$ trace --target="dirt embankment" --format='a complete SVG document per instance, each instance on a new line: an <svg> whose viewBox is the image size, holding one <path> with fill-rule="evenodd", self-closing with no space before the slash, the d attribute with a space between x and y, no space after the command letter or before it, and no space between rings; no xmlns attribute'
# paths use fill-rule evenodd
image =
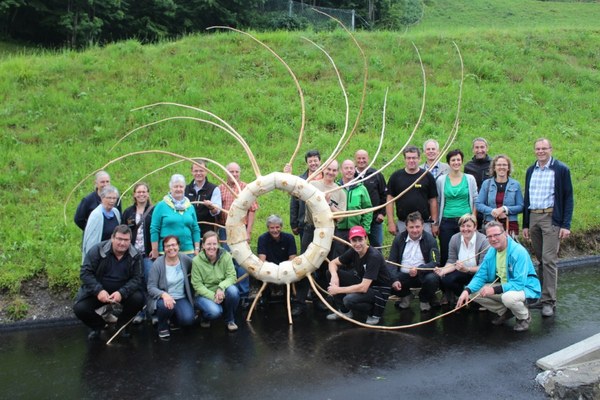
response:
<svg viewBox="0 0 600 400"><path fill-rule="evenodd" d="M12 323L16 321L27 321L65 319L74 318L72 310L72 298L71 293L50 288L45 275L41 275L23 283L19 294L15 296L3 292L0 298L0 324ZM572 235L568 240L562 243L559 255L561 259L566 259L600 254L600 229ZM522 243L531 251L530 242L520 239Z"/></svg>

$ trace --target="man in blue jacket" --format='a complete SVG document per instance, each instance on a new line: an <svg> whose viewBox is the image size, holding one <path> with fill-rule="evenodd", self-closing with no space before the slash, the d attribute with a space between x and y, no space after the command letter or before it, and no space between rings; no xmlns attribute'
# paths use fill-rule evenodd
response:
<svg viewBox="0 0 600 400"><path fill-rule="evenodd" d="M541 300L538 304L542 309L542 316L549 317L554 316L557 294L557 264L560 241L569 237L572 217L574 206L572 182L569 167L552 157L552 146L548 139L542 138L535 141L534 147L537 160L526 172L523 220L523 236L527 239L531 239L534 252L538 261L542 284L542 295Z"/></svg>
<svg viewBox="0 0 600 400"><path fill-rule="evenodd" d="M495 325L500 325L514 316L516 317L517 321L513 329L518 332L528 330L531 319L530 313L526 303L528 299L536 299L540 297L541 287L529 254L525 248L507 235L502 224L496 221L491 221L486 226L486 235L491 248L487 253L479 269L458 299L457 308L465 304L470 296L478 292L479 296L474 301L499 316L491 321Z"/></svg>

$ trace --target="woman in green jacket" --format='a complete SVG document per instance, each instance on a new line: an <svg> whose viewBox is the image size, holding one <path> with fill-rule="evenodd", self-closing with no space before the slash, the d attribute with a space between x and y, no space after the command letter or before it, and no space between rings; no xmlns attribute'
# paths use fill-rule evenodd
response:
<svg viewBox="0 0 600 400"><path fill-rule="evenodd" d="M201 327L210 327L210 321L218 318L223 315L229 331L236 331L238 328L235 322L235 313L239 305L239 292L236 286L236 272L231 255L219 246L218 237L214 231L209 231L204 234L202 242L202 250L192 261L192 285L196 293L195 306L202 311Z"/></svg>

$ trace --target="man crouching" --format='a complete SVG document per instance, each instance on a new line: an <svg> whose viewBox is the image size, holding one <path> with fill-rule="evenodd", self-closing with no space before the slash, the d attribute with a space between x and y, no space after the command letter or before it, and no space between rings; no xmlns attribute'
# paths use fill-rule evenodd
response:
<svg viewBox="0 0 600 400"><path fill-rule="evenodd" d="M336 306L346 317L353 318L353 311L366 312L368 316L366 323L370 325L378 325L390 293L391 281L383 256L380 251L370 246L367 241L367 234L363 226L354 226L349 231L349 239L353 247L329 263L330 284L327 291L334 297ZM335 320L341 317L333 313L327 316L327 320Z"/></svg>
<svg viewBox="0 0 600 400"><path fill-rule="evenodd" d="M98 340L101 332L106 324L102 316L96 311L106 305L120 304L123 310L116 321L117 330L128 323L142 308L144 304L144 296L141 290L142 284L142 257L131 244L131 229L126 225L118 225L114 230L110 239L94 245L86 254L81 268L80 275L82 285L77 295L73 309L77 317L90 328L91 332L88 337L91 340ZM128 336L128 332L122 332L121 336Z"/></svg>
<svg viewBox="0 0 600 400"><path fill-rule="evenodd" d="M518 319L513 329L519 332L528 330L531 317L525 301L530 298L537 299L541 294L541 287L529 254L525 248L507 235L501 223L493 221L486 224L486 236L492 249L488 251L479 269L460 296L456 306L458 308L465 304L471 294L479 291L479 296L473 300L499 316L491 321L495 325L500 325L514 316ZM494 283L497 277L500 283Z"/></svg>

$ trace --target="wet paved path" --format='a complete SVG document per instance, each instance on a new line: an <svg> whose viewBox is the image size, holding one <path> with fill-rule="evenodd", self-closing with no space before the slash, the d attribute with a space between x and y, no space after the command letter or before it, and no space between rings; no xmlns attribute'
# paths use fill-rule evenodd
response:
<svg viewBox="0 0 600 400"><path fill-rule="evenodd" d="M542 319L539 310L533 310L531 330L525 333L513 333L512 324L496 328L489 323L491 317L487 312L465 311L419 328L389 332L366 330L345 322L325 320L323 314L299 320L290 328L283 304L270 305L269 309L256 311L252 324L240 323L240 331L228 334L221 322L210 328L173 332L170 342L161 342L149 326L136 327L130 340L120 339L110 346L86 341L86 328L80 325L0 333L0 398L24 399L47 398L73 399L78 398L151 399L184 398L221 399L404 399L477 397L481 399L545 399L545 394L533 380L539 371L535 365L537 359L600 332L600 266L561 272L559 279L559 306L555 318ZM389 305L385 317L386 326L421 321L418 303L413 301L413 310L399 312Z"/></svg>

